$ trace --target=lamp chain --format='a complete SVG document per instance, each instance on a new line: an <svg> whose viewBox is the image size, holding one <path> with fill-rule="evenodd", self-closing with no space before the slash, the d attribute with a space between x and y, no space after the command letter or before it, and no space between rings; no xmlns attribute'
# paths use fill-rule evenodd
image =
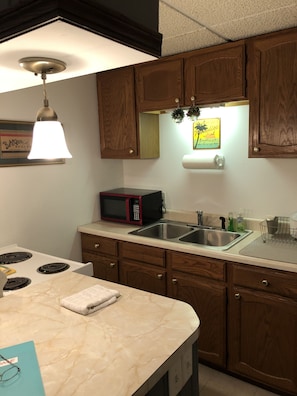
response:
<svg viewBox="0 0 297 396"><path fill-rule="evenodd" d="M45 85L46 77L46 73L44 70L41 74L41 77L43 81L43 87L44 103L44 107L48 107L49 106L48 97L47 99L46 84Z"/></svg>

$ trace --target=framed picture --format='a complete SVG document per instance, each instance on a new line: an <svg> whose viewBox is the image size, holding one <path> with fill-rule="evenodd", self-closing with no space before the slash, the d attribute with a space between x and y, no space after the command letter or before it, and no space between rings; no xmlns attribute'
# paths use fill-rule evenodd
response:
<svg viewBox="0 0 297 396"><path fill-rule="evenodd" d="M34 124L33 122L14 121L0 121L0 166L34 165L39 164L50 164L65 163L65 159L55 159L51 160L37 159L29 160L27 157L30 151L32 143L33 128Z"/></svg>
<svg viewBox="0 0 297 396"><path fill-rule="evenodd" d="M206 118L204 119L199 119L193 123L193 149L216 149L220 148L220 118Z"/></svg>

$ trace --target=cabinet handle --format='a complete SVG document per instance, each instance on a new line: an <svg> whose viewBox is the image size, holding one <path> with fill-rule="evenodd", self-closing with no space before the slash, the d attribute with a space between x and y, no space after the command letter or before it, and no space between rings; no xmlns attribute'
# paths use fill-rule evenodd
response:
<svg viewBox="0 0 297 396"><path fill-rule="evenodd" d="M115 267L116 263L114 262L112 262L109 264L111 268Z"/></svg>
<svg viewBox="0 0 297 396"><path fill-rule="evenodd" d="M157 274L157 278L160 280L164 279L163 278L163 274Z"/></svg>
<svg viewBox="0 0 297 396"><path fill-rule="evenodd" d="M96 249L100 247L100 244L99 243L95 243L94 246Z"/></svg>
<svg viewBox="0 0 297 396"><path fill-rule="evenodd" d="M134 149L130 148L129 150L129 154L133 154L134 153Z"/></svg>
<svg viewBox="0 0 297 396"><path fill-rule="evenodd" d="M235 293L234 298L235 296L235 299L239 300L240 298L240 294L239 293Z"/></svg>
<svg viewBox="0 0 297 396"><path fill-rule="evenodd" d="M268 280L264 279L262 281L262 286L263 284L266 288L269 284Z"/></svg>
<svg viewBox="0 0 297 396"><path fill-rule="evenodd" d="M194 103L192 104L194 104L196 98L194 97L196 96L191 96L190 100L192 100L190 101Z"/></svg>
<svg viewBox="0 0 297 396"><path fill-rule="evenodd" d="M178 104L179 104L180 101L179 98L175 98L175 103Z"/></svg>
<svg viewBox="0 0 297 396"><path fill-rule="evenodd" d="M177 279L175 278L173 278L172 281L173 284L177 284Z"/></svg>
<svg viewBox="0 0 297 396"><path fill-rule="evenodd" d="M258 147L254 147L253 150L255 152L259 152L260 150L260 148Z"/></svg>

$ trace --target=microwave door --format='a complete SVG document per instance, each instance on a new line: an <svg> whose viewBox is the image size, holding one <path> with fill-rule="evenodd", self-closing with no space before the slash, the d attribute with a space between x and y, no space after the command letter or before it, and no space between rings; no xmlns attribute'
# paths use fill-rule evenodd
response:
<svg viewBox="0 0 297 396"><path fill-rule="evenodd" d="M130 219L127 218L129 214L129 200L124 197L114 197L108 196L110 197L104 197L101 201L103 218L117 220L125 222Z"/></svg>

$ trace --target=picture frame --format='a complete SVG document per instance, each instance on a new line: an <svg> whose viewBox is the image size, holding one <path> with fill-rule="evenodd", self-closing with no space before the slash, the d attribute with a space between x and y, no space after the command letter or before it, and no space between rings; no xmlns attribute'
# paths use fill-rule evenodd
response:
<svg viewBox="0 0 297 396"><path fill-rule="evenodd" d="M65 163L65 159L54 159L50 160L40 159L33 159L29 160L27 157L31 149L34 123L33 122L0 120L0 167L7 166L35 165L56 164L61 164Z"/></svg>
<svg viewBox="0 0 297 396"><path fill-rule="evenodd" d="M206 118L202 119L199 119L193 123L193 150L206 149L219 149L221 145L221 125L220 118Z"/></svg>

